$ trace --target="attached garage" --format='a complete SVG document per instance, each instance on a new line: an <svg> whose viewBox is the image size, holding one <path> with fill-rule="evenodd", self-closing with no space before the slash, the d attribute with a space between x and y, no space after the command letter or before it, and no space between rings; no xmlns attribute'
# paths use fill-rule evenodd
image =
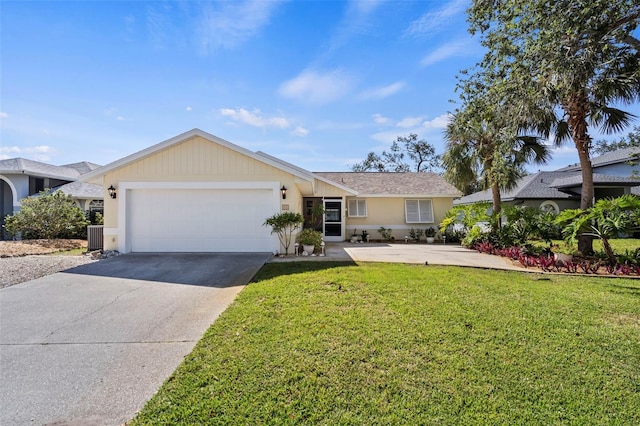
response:
<svg viewBox="0 0 640 426"><path fill-rule="evenodd" d="M184 188L143 188L129 189L126 195L126 212L127 244L131 252L265 252L272 251L274 247L274 237L267 227L262 226L266 217L270 216L278 208L277 195L272 188L193 188L186 184Z"/></svg>

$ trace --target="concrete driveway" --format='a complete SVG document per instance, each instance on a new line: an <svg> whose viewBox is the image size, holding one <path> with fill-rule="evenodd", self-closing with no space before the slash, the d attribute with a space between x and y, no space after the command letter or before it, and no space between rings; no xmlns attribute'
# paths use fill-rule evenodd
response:
<svg viewBox="0 0 640 426"><path fill-rule="evenodd" d="M338 261L402 263L414 264L445 265L507 270L526 271L526 269L516 265L510 260L506 258L480 253L474 250L467 249L457 244L444 244L440 243L428 244L398 243L364 243L332 242L325 245L325 256L304 257L296 256L290 256L281 258L275 257L268 260L272 262L309 261L325 261L329 260Z"/></svg>
<svg viewBox="0 0 640 426"><path fill-rule="evenodd" d="M101 261L0 290L0 425L40 424L117 425L131 419L191 350L209 326L226 308L272 254L268 253L253 254L129 254Z"/></svg>

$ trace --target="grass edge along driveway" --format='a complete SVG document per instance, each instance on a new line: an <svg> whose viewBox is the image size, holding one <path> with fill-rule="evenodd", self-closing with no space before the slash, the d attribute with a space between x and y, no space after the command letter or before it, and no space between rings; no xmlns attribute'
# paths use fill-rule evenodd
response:
<svg viewBox="0 0 640 426"><path fill-rule="evenodd" d="M131 423L136 424L371 424L640 424L640 280L552 276L448 267L389 264L340 265L335 263L299 262L267 265L213 325L189 356Z"/></svg>

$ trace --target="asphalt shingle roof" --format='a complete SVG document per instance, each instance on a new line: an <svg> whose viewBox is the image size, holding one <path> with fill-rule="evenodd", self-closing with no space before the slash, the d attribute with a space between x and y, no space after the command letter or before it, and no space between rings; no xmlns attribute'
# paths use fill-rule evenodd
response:
<svg viewBox="0 0 640 426"><path fill-rule="evenodd" d="M98 168L102 166L99 165L94 163L84 161L76 163L68 164L60 166L60 167L71 168L75 170L81 175L85 174Z"/></svg>
<svg viewBox="0 0 640 426"><path fill-rule="evenodd" d="M594 173L593 176L593 182L597 185L617 185L624 184L624 186L640 186L640 179L631 177L624 177ZM580 173L573 176L555 179L550 186L557 188L563 188L578 187L582 185L582 177Z"/></svg>
<svg viewBox="0 0 640 426"><path fill-rule="evenodd" d="M52 192L59 190L66 194L71 195L76 198L89 199L102 199L104 195L103 194L103 187L99 185L83 182L76 181L59 186L55 188L51 188Z"/></svg>
<svg viewBox="0 0 640 426"><path fill-rule="evenodd" d="M629 147L610 152L591 159L592 167L596 168L611 164L623 163L633 159L640 159L640 147ZM569 171L580 170L581 168L580 163L575 163L577 164L570 165L558 170L559 171Z"/></svg>
<svg viewBox="0 0 640 426"><path fill-rule="evenodd" d="M508 191L501 191L501 200L506 201L517 199L570 199L571 195L560 191L559 188L581 187L582 179L579 163L550 172L538 172L524 177L519 180L516 187ZM640 159L640 147L631 147L604 154L592 159L592 166L596 169L603 166L625 162L634 159ZM620 185L632 187L631 192L640 196L640 182L637 178L616 176L594 173L594 184L602 186L613 185ZM480 201L492 201L491 190L485 190L461 198L453 204L468 204Z"/></svg>
<svg viewBox="0 0 640 426"><path fill-rule="evenodd" d="M57 166L23 158L14 158L10 159L0 160L0 173L9 174L27 174L35 176L47 177L60 179L73 180L77 179L81 174L76 168L63 166Z"/></svg>
<svg viewBox="0 0 640 426"><path fill-rule="evenodd" d="M419 173L413 172L402 173L384 172L313 172L315 174L352 189L356 191L361 195L371 195L384 196L401 195L444 196L456 197L461 193L453 186L444 180L440 175L429 172L423 172Z"/></svg>
<svg viewBox="0 0 640 426"><path fill-rule="evenodd" d="M554 181L564 178L572 178L576 176L580 178L580 172L552 171L554 172L538 172L524 177L519 180L516 187L507 191L501 191L501 200L508 201L515 199L569 199L573 197L550 186ZM465 196L454 202L454 204L468 204L481 201L492 201L492 195L490 189Z"/></svg>
<svg viewBox="0 0 640 426"><path fill-rule="evenodd" d="M65 194L69 194L77 198L96 199L103 199L103 191L102 186L83 182L76 182L79 176L88 172L96 169L101 166L86 161L59 166L49 164L22 158L13 158L11 159L0 160L0 174L24 174L41 177L45 177L69 181L71 182L51 189L54 190L62 190Z"/></svg>

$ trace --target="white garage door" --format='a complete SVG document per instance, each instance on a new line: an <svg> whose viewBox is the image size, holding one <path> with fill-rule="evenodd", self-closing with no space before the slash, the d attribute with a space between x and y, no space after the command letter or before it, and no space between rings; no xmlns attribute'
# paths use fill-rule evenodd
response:
<svg viewBox="0 0 640 426"><path fill-rule="evenodd" d="M272 189L131 189L127 199L127 230L131 251L136 252L268 252L273 250L273 237L270 233L270 228L262 226L266 218L274 213L274 198Z"/></svg>

